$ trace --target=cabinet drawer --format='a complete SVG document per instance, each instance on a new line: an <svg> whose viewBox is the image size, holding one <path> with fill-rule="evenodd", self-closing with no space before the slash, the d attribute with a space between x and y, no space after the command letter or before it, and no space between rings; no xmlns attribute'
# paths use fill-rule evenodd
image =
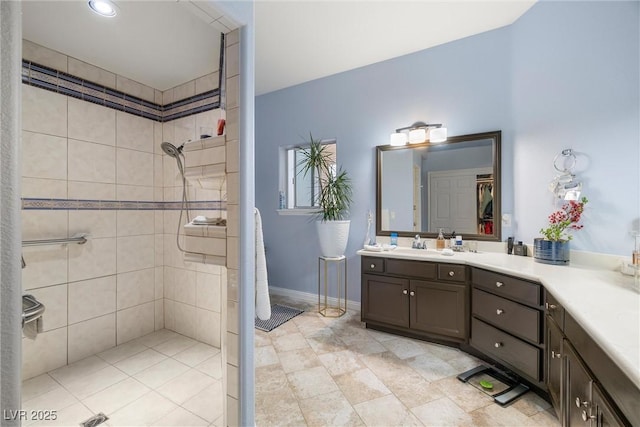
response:
<svg viewBox="0 0 640 427"><path fill-rule="evenodd" d="M466 267L464 266L452 264L438 264L438 280L452 281L457 282L466 282Z"/></svg>
<svg viewBox="0 0 640 427"><path fill-rule="evenodd" d="M504 361L510 367L517 369L531 378L537 381L541 381L541 350L479 320L473 317L472 323L471 342L473 346L492 357L498 361Z"/></svg>
<svg viewBox="0 0 640 427"><path fill-rule="evenodd" d="M528 307L498 296L477 289L473 289L472 300L473 314L501 329L528 340L535 343L541 343L541 327L540 323L541 315L540 311Z"/></svg>
<svg viewBox="0 0 640 427"><path fill-rule="evenodd" d="M541 305L541 295L542 289L540 284L480 269L474 269L472 275L473 284L486 289L493 293L509 298L516 299L525 303L537 306Z"/></svg>
<svg viewBox="0 0 640 427"><path fill-rule="evenodd" d="M546 291L545 313L553 319L561 331L564 331L564 318L565 314L564 309L550 293Z"/></svg>
<svg viewBox="0 0 640 427"><path fill-rule="evenodd" d="M436 268L437 264L428 262L391 259L386 259L386 272L390 274L415 277L422 279L436 279Z"/></svg>
<svg viewBox="0 0 640 427"><path fill-rule="evenodd" d="M385 271L385 259L376 257L362 257L361 267L363 273L372 272L377 272L381 273Z"/></svg>

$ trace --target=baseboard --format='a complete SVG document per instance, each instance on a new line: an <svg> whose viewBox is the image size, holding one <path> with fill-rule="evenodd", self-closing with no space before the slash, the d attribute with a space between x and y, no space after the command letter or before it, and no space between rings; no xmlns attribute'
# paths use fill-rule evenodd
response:
<svg viewBox="0 0 640 427"><path fill-rule="evenodd" d="M318 294L314 293L310 293L278 287L270 285L269 290L270 294L286 297L298 301L311 304L318 304ZM347 300L347 308L350 310L361 311L361 303L357 301ZM332 305L337 305L337 298L328 297L328 303Z"/></svg>

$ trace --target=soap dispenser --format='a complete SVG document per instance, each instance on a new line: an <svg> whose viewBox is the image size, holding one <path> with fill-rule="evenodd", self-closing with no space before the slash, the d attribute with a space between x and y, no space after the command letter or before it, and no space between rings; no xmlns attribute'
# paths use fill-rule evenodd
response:
<svg viewBox="0 0 640 427"><path fill-rule="evenodd" d="M442 229L440 227L436 242L436 248L437 250L441 250L445 248L445 241Z"/></svg>

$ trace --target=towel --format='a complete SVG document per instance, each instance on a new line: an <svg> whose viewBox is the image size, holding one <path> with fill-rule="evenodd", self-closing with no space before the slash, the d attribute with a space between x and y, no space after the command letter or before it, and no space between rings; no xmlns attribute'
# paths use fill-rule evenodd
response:
<svg viewBox="0 0 640 427"><path fill-rule="evenodd" d="M255 281L256 303L256 315L261 320L268 320L271 316L271 309L268 286L267 270L263 236L262 223L260 213L258 209L254 207L255 225Z"/></svg>
<svg viewBox="0 0 640 427"><path fill-rule="evenodd" d="M41 333L43 330L43 320L41 316L29 322L24 324L22 330L24 337L34 340L36 339L38 333Z"/></svg>

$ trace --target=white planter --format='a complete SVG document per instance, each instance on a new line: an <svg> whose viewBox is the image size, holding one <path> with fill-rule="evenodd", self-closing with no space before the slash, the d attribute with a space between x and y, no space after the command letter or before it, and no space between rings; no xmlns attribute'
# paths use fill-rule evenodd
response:
<svg viewBox="0 0 640 427"><path fill-rule="evenodd" d="M346 248L349 234L350 220L342 220L338 221L317 221L316 224L322 256L327 257L340 257L344 255Z"/></svg>

